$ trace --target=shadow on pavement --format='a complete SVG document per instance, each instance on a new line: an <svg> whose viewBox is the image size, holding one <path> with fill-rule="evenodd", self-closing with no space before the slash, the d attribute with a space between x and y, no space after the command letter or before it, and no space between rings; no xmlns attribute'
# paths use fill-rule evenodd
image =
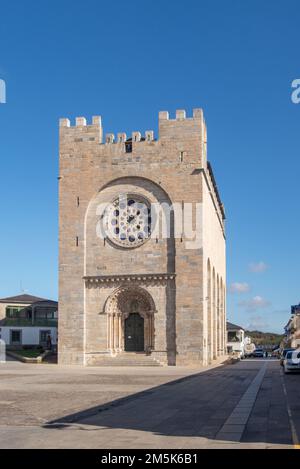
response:
<svg viewBox="0 0 300 469"><path fill-rule="evenodd" d="M112 429L121 429L134 430L152 433L158 435L182 437L202 437L215 440L217 434L234 409L256 375L261 365L259 361L255 362L245 361L235 365L223 366L190 376L186 377L98 406L93 407L48 423L44 428L64 428L76 423ZM269 366L241 440L243 442L279 444L292 444L292 439L286 404L284 400L280 374L277 362Z"/></svg>

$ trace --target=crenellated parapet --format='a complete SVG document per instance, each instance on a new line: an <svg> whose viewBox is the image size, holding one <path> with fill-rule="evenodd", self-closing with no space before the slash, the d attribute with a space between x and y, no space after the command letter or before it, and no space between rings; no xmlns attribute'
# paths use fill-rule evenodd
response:
<svg viewBox="0 0 300 469"><path fill-rule="evenodd" d="M59 119L60 135L65 141L72 141L77 143L84 142L94 142L106 145L109 144L124 144L129 141L133 143L144 142L151 142L155 140L153 130L147 130L143 136L139 131L132 132L131 137L127 137L126 133L122 132L118 133L116 137L114 133L106 133L103 141L103 133L101 117L99 116L92 116L92 124L88 124L85 117L75 117L75 125L71 125L71 121L67 118L63 118Z"/></svg>
<svg viewBox="0 0 300 469"><path fill-rule="evenodd" d="M181 109L176 111L175 118L170 118L169 112L165 111L159 111L159 139L169 139L182 138L180 139L193 138L198 139L202 143L206 142L206 126L202 108L193 109L192 117L188 117L186 111Z"/></svg>
<svg viewBox="0 0 300 469"><path fill-rule="evenodd" d="M124 132L114 133L103 133L101 116L93 116L90 122L84 117L76 117L73 124L68 118L60 118L60 129L61 155L82 156L91 152L97 156L110 158L112 165L137 161L151 161L156 164L161 161L165 164L173 163L180 164L196 164L204 169L207 165L207 141L206 126L202 109L195 108L190 115L183 109L178 109L172 117L168 111L159 111L159 138L155 139L154 130L147 130L143 133L139 131L134 131L129 135ZM124 158L125 154L132 154ZM131 160L132 156L138 160Z"/></svg>
<svg viewBox="0 0 300 469"><path fill-rule="evenodd" d="M187 120L199 119L203 120L204 119L203 114L203 110L200 108L195 108L197 109L193 109L193 112L191 117L187 117L186 112L185 110L176 110L174 119L170 119L169 112L167 111L160 111L159 114L159 120L166 120L170 121Z"/></svg>
<svg viewBox="0 0 300 469"><path fill-rule="evenodd" d="M111 133L107 133L105 136L105 143L107 144L120 143L125 143L129 141L136 143L139 142L150 142L154 140L154 131L150 130L145 132L144 136L139 132L138 131L132 132L131 137L127 137L126 133L118 133L116 139L115 134Z"/></svg>
<svg viewBox="0 0 300 469"><path fill-rule="evenodd" d="M67 118L62 118L59 120L60 132L60 137L65 143L78 142L89 142L102 143L103 134L102 127L101 116L92 116L92 124L87 124L87 121L85 117L76 117L75 122L75 126L71 126L71 121Z"/></svg>
<svg viewBox="0 0 300 469"><path fill-rule="evenodd" d="M115 135L112 133L108 133L107 135L106 133L105 139L105 143L107 144L111 144L115 142Z"/></svg>
<svg viewBox="0 0 300 469"><path fill-rule="evenodd" d="M207 137L205 119L201 108L196 108L189 114L183 109L177 109L173 116L167 111L159 111L159 137L155 139L154 130L148 130L144 132L134 131L130 134L123 132L116 133L109 132L104 134L101 116L94 116L89 120L82 116L75 118L72 123L67 117L60 119L60 154L62 159L74 158L81 159L86 163L90 159L96 157L102 158L101 163L115 166L139 163L139 165L148 164L177 165L182 166L194 165L198 168L207 168Z"/></svg>
<svg viewBox="0 0 300 469"><path fill-rule="evenodd" d="M61 118L59 122L60 126L60 134L66 140L72 141L77 143L82 142L94 142L105 145L110 144L123 144L130 141L134 144L141 142L151 143L155 140L153 129L145 131L144 135L138 131L132 132L131 137L127 137L126 133L119 132L116 137L114 133L106 133L103 142L103 136L102 121L100 116L93 116L90 125L87 121L85 117L76 117L75 122L73 126L68 118ZM201 142L201 145L205 146L207 138L206 135L206 127L202 109L193 109L192 117L188 117L185 110L176 110L175 118L170 118L168 111L159 111L159 139L171 139L184 140L188 138L195 139Z"/></svg>
<svg viewBox="0 0 300 469"><path fill-rule="evenodd" d="M92 118L92 122L89 126L85 117L76 117L75 120L75 126L71 126L71 121L67 118L60 118L59 121L59 126L62 127L74 128L77 127L88 127L95 126L102 127L102 123L101 116L93 116Z"/></svg>
<svg viewBox="0 0 300 469"><path fill-rule="evenodd" d="M126 133L118 133L117 136L117 142L120 143L125 143L127 139L127 137Z"/></svg>

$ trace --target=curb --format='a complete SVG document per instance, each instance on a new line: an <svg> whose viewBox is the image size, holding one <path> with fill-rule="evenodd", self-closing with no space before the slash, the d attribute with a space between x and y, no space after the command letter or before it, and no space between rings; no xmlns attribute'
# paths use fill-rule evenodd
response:
<svg viewBox="0 0 300 469"><path fill-rule="evenodd" d="M43 359L52 352L48 350L42 353L42 354L35 358L31 357L24 357L17 353L15 353L11 351L6 351L6 354L11 357L14 358L19 361L25 363L33 363L37 364L42 363Z"/></svg>

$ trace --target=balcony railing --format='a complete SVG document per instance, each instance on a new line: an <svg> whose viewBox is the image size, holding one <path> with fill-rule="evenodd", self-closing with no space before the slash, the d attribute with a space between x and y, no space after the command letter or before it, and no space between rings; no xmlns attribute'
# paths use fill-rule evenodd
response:
<svg viewBox="0 0 300 469"><path fill-rule="evenodd" d="M34 320L34 322L33 323L31 319L21 318L6 318L1 321L1 326L23 327L57 327L58 320L56 319L50 319L38 318Z"/></svg>

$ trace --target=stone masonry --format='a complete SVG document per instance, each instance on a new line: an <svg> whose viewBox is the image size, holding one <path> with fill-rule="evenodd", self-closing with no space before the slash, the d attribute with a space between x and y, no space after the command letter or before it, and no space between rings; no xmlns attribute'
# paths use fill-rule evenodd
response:
<svg viewBox="0 0 300 469"><path fill-rule="evenodd" d="M205 365L225 354L226 312L226 279L224 213L211 167L207 160L207 146L206 127L202 110L194 108L193 117L187 118L184 110L178 110L174 119L169 118L168 112L159 112L159 138L155 140L153 131L147 131L143 137L140 132L133 132L129 139L124 133L103 136L101 117L94 117L90 126L83 117L77 118L75 126L71 126L68 119L60 119L59 229L59 363L64 364L100 364L105 357L112 359L130 352L146 353L163 365ZM190 214L184 213L185 220L190 218L194 231L196 227L196 211L199 216L197 227L198 243L193 242L183 226L179 232L171 210L169 235L145 236L146 230L139 207L158 205L185 207L188 202L194 208ZM112 223L116 239L99 235L98 224ZM104 222L107 212L98 209L106 204L113 205L111 222Z"/></svg>

